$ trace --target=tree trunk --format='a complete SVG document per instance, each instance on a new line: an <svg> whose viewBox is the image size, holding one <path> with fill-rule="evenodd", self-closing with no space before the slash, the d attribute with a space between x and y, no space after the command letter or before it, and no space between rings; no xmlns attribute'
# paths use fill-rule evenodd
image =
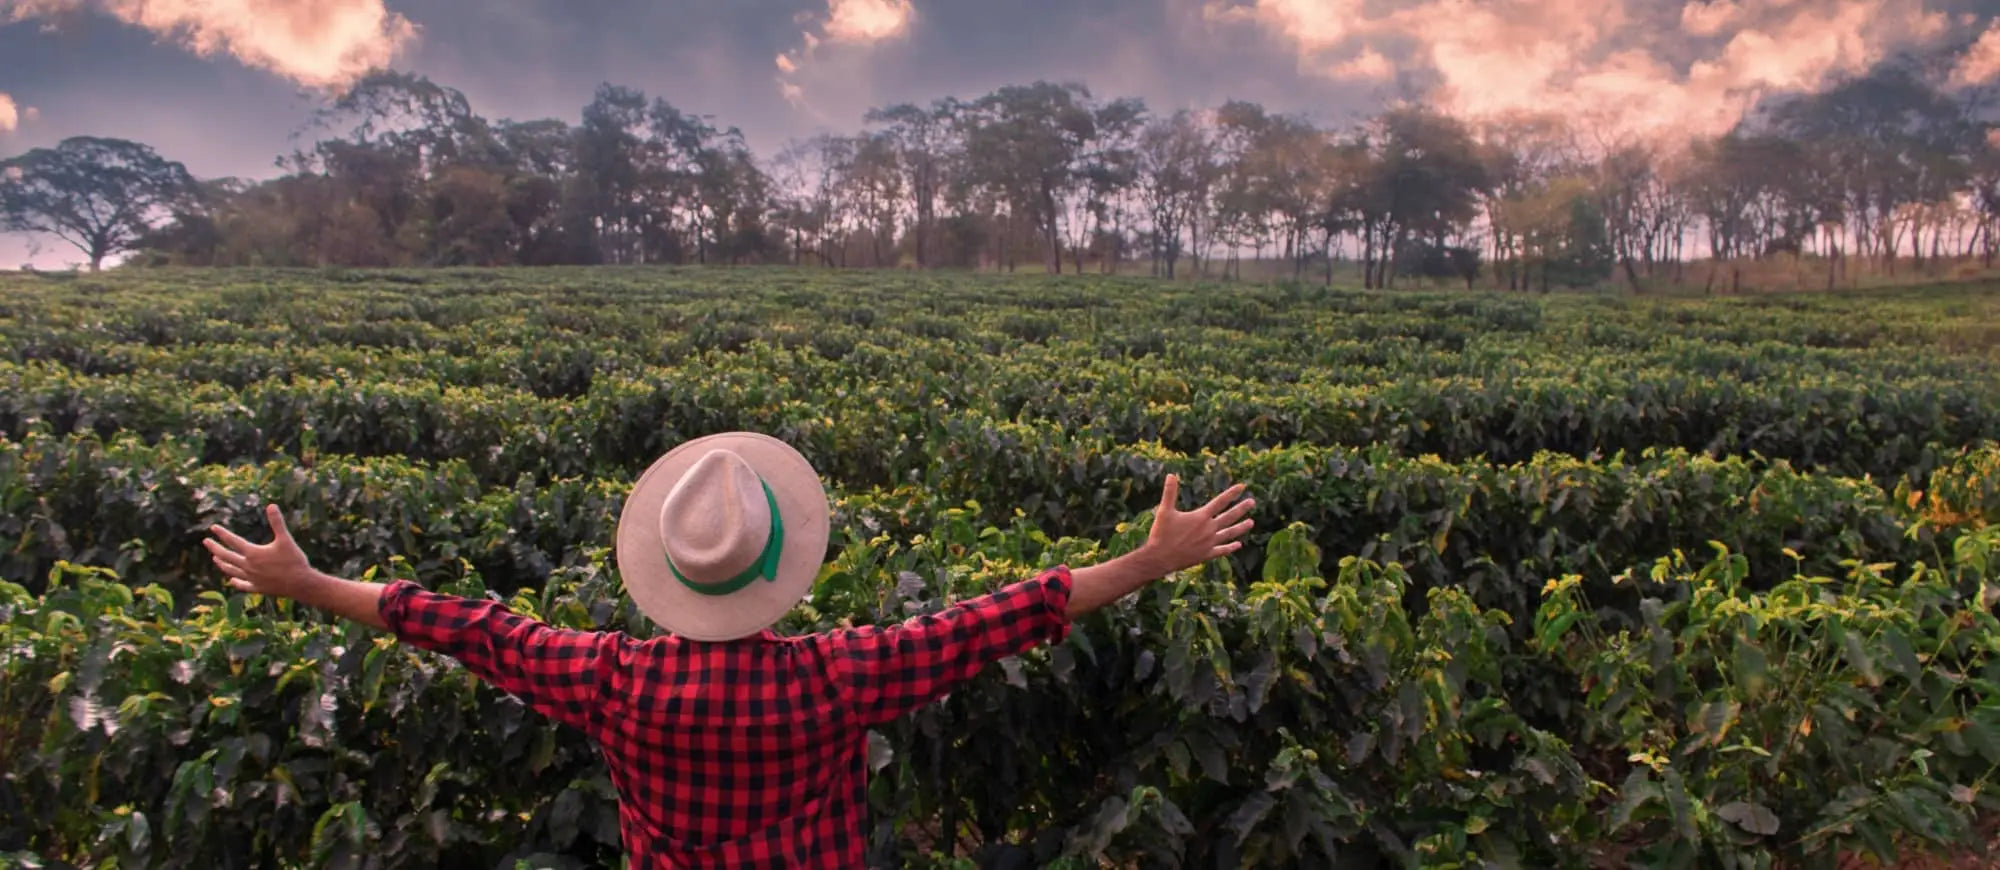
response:
<svg viewBox="0 0 2000 870"><path fill-rule="evenodd" d="M1054 199L1053 191L1045 186L1041 193L1044 222L1043 232L1047 251L1046 267L1049 274L1060 275L1062 268L1058 221Z"/></svg>
<svg viewBox="0 0 2000 870"><path fill-rule="evenodd" d="M1364 289L1376 289L1376 227L1372 221L1364 224Z"/></svg>

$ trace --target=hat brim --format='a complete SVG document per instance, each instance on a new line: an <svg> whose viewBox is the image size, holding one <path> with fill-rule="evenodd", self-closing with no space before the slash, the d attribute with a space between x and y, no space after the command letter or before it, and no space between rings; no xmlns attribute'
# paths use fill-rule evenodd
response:
<svg viewBox="0 0 2000 870"><path fill-rule="evenodd" d="M639 610L660 627L682 638L704 641L732 640L755 634L776 623L808 594L824 561L829 533L829 503L822 480L804 456L783 441L760 433L734 432L710 435L682 443L654 462L635 484L622 507L616 533L615 553L621 580ZM770 487L784 524L784 543L775 580L759 580L732 594L716 596L699 593L680 582L670 570L659 528L659 514L669 492L693 464L712 449L730 449L743 457Z"/></svg>

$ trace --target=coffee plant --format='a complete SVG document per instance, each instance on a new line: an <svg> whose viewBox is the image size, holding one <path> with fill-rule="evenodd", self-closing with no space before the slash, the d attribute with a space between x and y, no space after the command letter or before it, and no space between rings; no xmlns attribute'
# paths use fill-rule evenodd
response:
<svg viewBox="0 0 2000 870"><path fill-rule="evenodd" d="M497 600L554 625L652 634L621 590L609 548L623 494L649 461L679 441L727 428L769 431L804 450L826 477L837 530L812 595L778 627L789 634L909 618L1061 563L1084 565L1137 547L1166 473L1181 474L1191 500L1242 480L1260 502L1250 547L1153 585L1079 623L1068 640L1001 663L944 699L871 735L870 861L896 867L1838 867L1855 858L1978 851L2000 813L1991 783L2000 763L2000 561L2000 362L1987 325L2000 310L1987 288L1696 300L1352 292L1295 286L1218 288L1111 280L759 271L590 269L505 272L161 272L62 278L0 274L0 863L30 867L595 867L621 864L615 794L593 746L439 657L291 604L226 593L199 544L210 522L262 534L261 506L280 504L320 568Z"/></svg>

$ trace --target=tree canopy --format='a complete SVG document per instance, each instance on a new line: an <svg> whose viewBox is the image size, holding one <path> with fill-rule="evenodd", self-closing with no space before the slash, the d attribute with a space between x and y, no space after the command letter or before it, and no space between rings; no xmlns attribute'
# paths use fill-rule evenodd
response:
<svg viewBox="0 0 2000 870"><path fill-rule="evenodd" d="M853 135L821 134L757 155L735 127L629 86L602 84L576 119L487 120L455 89L406 72L377 72L327 102L305 124L318 138L280 160L285 174L264 180L202 179L135 143L80 137L6 161L4 228L66 238L96 263L135 250L141 263L371 266L634 263L791 263L837 267L1000 268L1038 263L1049 272L1138 267L1162 276L1239 274L1245 258L1282 263L1294 279L1349 263L1370 287L1416 279L1488 281L1509 289L1591 285L1616 277L1635 285L1701 257L1714 264L1817 254L1833 284L1857 256L1888 268L1994 256L2000 244L2000 145L1982 92L1955 86L1918 66L1889 64L1818 93L1771 101L1719 138L1632 140L1553 113L1463 119L1421 104L1397 104L1349 126L1328 126L1243 101L1161 115L1136 98L1100 98L1078 83L1011 84L984 95L871 108Z"/></svg>
<svg viewBox="0 0 2000 870"><path fill-rule="evenodd" d="M194 180L183 165L163 158L147 145L119 139L79 136L65 139L53 148L39 148L0 162L0 227L11 231L52 235L78 248L87 257L91 270L98 270L106 257L133 249L151 230L154 222L190 195L195 189Z"/></svg>

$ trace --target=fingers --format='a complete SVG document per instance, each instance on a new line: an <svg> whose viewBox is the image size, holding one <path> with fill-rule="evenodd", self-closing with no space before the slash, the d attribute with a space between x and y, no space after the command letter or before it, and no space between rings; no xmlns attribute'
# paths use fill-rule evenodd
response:
<svg viewBox="0 0 2000 870"><path fill-rule="evenodd" d="M1232 523L1246 516L1256 503L1254 499L1247 499L1236 504L1216 518L1219 523L1226 524Z"/></svg>
<svg viewBox="0 0 2000 870"><path fill-rule="evenodd" d="M290 542L290 535L281 510L276 504L268 504L265 511L268 522L274 533L274 541Z"/></svg>
<svg viewBox="0 0 2000 870"><path fill-rule="evenodd" d="M256 546L240 536L218 524L210 526L210 531L224 542L232 549L239 552L250 550Z"/></svg>
<svg viewBox="0 0 2000 870"><path fill-rule="evenodd" d="M1247 488L1246 484L1238 483L1215 497L1202 508L1202 512L1212 516L1218 513L1225 504L1241 495Z"/></svg>
<svg viewBox="0 0 2000 870"><path fill-rule="evenodd" d="M1239 538L1250 530L1254 525L1254 521L1246 519L1238 523L1221 531L1217 536L1227 540Z"/></svg>
<svg viewBox="0 0 2000 870"><path fill-rule="evenodd" d="M1238 550L1242 547L1242 541L1235 541L1230 543L1216 546L1211 549L1209 558L1219 558L1230 554Z"/></svg>
<svg viewBox="0 0 2000 870"><path fill-rule="evenodd" d="M229 549L214 539L204 539L204 544L213 555L218 565L234 565L240 567L246 564L244 555Z"/></svg>
<svg viewBox="0 0 2000 870"><path fill-rule="evenodd" d="M1177 475L1168 474L1164 485L1160 504L1161 512L1169 512L1177 510L1179 491L1179 480Z"/></svg>
<svg viewBox="0 0 2000 870"><path fill-rule="evenodd" d="M253 585L244 580L238 579L231 579L228 583L229 587L237 591L248 593L254 593L257 591Z"/></svg>

